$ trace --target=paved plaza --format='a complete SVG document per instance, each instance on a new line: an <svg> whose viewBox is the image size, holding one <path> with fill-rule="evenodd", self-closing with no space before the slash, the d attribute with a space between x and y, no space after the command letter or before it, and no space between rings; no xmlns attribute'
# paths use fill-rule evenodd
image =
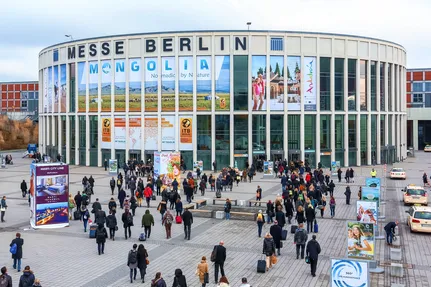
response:
<svg viewBox="0 0 431 287"><path fill-rule="evenodd" d="M155 225L152 229L151 239L143 242L149 254L150 264L147 269L146 283L142 284L139 280L131 285L129 281L129 270L126 264L128 252L134 243L140 243L137 239L141 229L140 222L146 208L137 208L132 231L132 239L125 240L122 225L119 225L115 243L107 239L104 255L98 256L96 242L84 232L82 222L71 220L70 227L50 230L31 230L29 223L29 212L27 199L22 199L19 185L24 178L28 183L30 159L21 159L18 153L13 153L15 165L0 170L0 196L6 195L9 208L6 213L6 222L0 224L0 266L7 266L14 282L14 286L18 286L20 273L12 269L12 262L9 250L9 244L17 232L21 232L24 240L22 266L29 265L44 286L83 286L87 287L122 286L150 286L150 282L156 272L160 271L168 286L172 286L175 268L181 268L187 279L188 286L201 286L195 272L197 266L202 256L207 256L210 270L210 283L206 286L214 286L214 266L209 260L212 249L220 240L224 240L227 253L225 272L232 286L239 286L242 277L247 277L249 282L253 287L266 286L330 286L330 257L346 257L346 220L355 220L355 216L358 187L364 185L365 177L369 176L371 167L355 167L355 183L351 184L352 190L352 198L351 205L346 205L344 193L346 183L338 184L334 178L336 189L334 193L337 202L335 218L331 219L327 210L323 219L318 214L319 230L317 239L322 249L318 263L316 277L310 275L309 266L302 260L297 260L293 242L293 235L289 233L278 263L264 275L256 273L256 261L262 257L262 238L258 238L256 222L236 220L233 215L231 221L195 217L190 240L185 242L182 225L173 225L172 239L165 239L165 231L161 224L160 215L155 208L158 202L153 201L150 210L155 219ZM404 181L385 180L387 185L383 190L383 198L387 204L382 205L381 213L387 217L379 227L382 235L383 225L389 221L400 220L399 235L402 251L402 262L405 266L403 278L390 277L389 248L383 240L378 240L375 248L377 261L386 272L371 275L371 286L391 286L392 282L409 286L431 286L431 234L411 234L406 225L406 208L402 204L402 188L408 183L421 184L423 171L431 175L431 154L417 152L415 157L398 164L407 170L408 179ZM95 196L101 200L103 209L107 211L107 204L111 196L109 185L110 176L101 168L70 166L70 191L74 194L81 189L81 180L83 176L93 175L95 182ZM253 199L257 185L263 188L263 201L274 200L281 187L278 179L262 179L262 174L257 174L253 183L242 183L231 192L223 193L223 197L246 200ZM204 197L212 204L213 193L207 191ZM378 177L383 175L383 167L377 165ZM269 231L270 225L265 225L264 232ZM121 222L119 213L116 220ZM118 199L116 190L114 198Z"/></svg>

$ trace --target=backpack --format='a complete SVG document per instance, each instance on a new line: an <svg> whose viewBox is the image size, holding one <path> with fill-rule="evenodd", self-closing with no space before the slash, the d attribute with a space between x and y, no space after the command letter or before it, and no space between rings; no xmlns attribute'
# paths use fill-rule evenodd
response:
<svg viewBox="0 0 431 287"><path fill-rule="evenodd" d="M7 287L9 286L8 281L8 279L6 275L1 275L0 280L0 287Z"/></svg>
<svg viewBox="0 0 431 287"><path fill-rule="evenodd" d="M17 245L15 242L10 248L10 253L14 255L17 253Z"/></svg>
<svg viewBox="0 0 431 287"><path fill-rule="evenodd" d="M173 221L170 216L166 216L165 224L172 224L172 220Z"/></svg>
<svg viewBox="0 0 431 287"><path fill-rule="evenodd" d="M133 222L133 218L131 214L129 213L127 216L127 222L130 226Z"/></svg>
<svg viewBox="0 0 431 287"><path fill-rule="evenodd" d="M217 246L214 246L214 248L211 254L210 260L212 261L210 262L215 262L216 260L217 250Z"/></svg>
<svg viewBox="0 0 431 287"><path fill-rule="evenodd" d="M131 264L136 264L137 262L137 251L131 250L129 253L128 258L128 262Z"/></svg>
<svg viewBox="0 0 431 287"><path fill-rule="evenodd" d="M117 185L121 185L122 184L120 179L117 180Z"/></svg>

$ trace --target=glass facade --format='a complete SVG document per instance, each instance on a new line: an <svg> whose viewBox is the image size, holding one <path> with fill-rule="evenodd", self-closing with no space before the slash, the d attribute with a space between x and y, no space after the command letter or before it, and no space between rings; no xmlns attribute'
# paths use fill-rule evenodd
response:
<svg viewBox="0 0 431 287"><path fill-rule="evenodd" d="M317 165L315 161L316 157L315 158L316 146L316 116L314 115L305 115L304 118L304 133L305 161L312 167L318 166Z"/></svg>
<svg viewBox="0 0 431 287"><path fill-rule="evenodd" d="M377 156L377 115L371 115L371 156L372 164L376 164Z"/></svg>
<svg viewBox="0 0 431 287"><path fill-rule="evenodd" d="M211 123L211 115L197 115L197 161L203 161L203 166L204 170L211 170L212 168L211 154L212 140L211 132L212 128ZM219 140L217 136L217 128L216 131L216 151L218 145L222 147L226 146L229 147L229 142L225 143ZM229 128L229 123L227 123L227 128ZM191 156L191 161L193 161L193 156Z"/></svg>
<svg viewBox="0 0 431 287"><path fill-rule="evenodd" d="M284 115L271 115L270 118L270 142L271 150L282 150L284 146L284 131L283 129L284 125L283 121L284 117Z"/></svg>
<svg viewBox="0 0 431 287"><path fill-rule="evenodd" d="M233 57L233 81L234 103L234 110L248 110L248 56L237 55Z"/></svg>
<svg viewBox="0 0 431 287"><path fill-rule="evenodd" d="M288 115L288 149L291 150L300 150L300 115Z"/></svg>
<svg viewBox="0 0 431 287"><path fill-rule="evenodd" d="M240 169L244 169L248 161L248 115L234 115L234 159L236 167Z"/></svg>
<svg viewBox="0 0 431 287"><path fill-rule="evenodd" d="M345 151L344 144L344 115L335 115L335 130L333 131L335 134L335 159L336 161L340 161L340 166L344 166L344 149Z"/></svg>
<svg viewBox="0 0 431 287"><path fill-rule="evenodd" d="M344 59L339 58L335 58L335 77L334 81L335 85L335 110L338 111L343 111L344 109Z"/></svg>
<svg viewBox="0 0 431 287"><path fill-rule="evenodd" d="M70 159L69 163L71 164L75 164L76 160L75 162L76 141L76 137L75 135L76 129L76 125L75 116L69 116L69 122L70 130L69 128L70 147Z"/></svg>
<svg viewBox="0 0 431 287"><path fill-rule="evenodd" d="M330 86L331 58L327 57L321 57L320 60L320 110L330 110Z"/></svg>
<svg viewBox="0 0 431 287"><path fill-rule="evenodd" d="M392 111L392 64L388 64L388 94L387 98L388 106L388 111Z"/></svg>
<svg viewBox="0 0 431 287"><path fill-rule="evenodd" d="M368 84L367 75L368 71L367 62L366 60L361 60L360 63L360 110L363 111L367 111L367 92Z"/></svg>
<svg viewBox="0 0 431 287"><path fill-rule="evenodd" d="M69 73L70 77L69 84L69 112L75 112L76 110L76 82L75 71L76 67L75 63L71 63L70 65L69 63Z"/></svg>
<svg viewBox="0 0 431 287"><path fill-rule="evenodd" d="M266 159L266 115L253 115L252 118L252 143L253 145L252 150L253 154L253 158L259 158Z"/></svg>
<svg viewBox="0 0 431 287"><path fill-rule="evenodd" d="M386 89L385 82L385 63L380 63L380 111L385 111L385 93Z"/></svg>
<svg viewBox="0 0 431 287"><path fill-rule="evenodd" d="M79 153L79 164L81 165L85 165L86 163L86 141L87 137L86 124L86 116L78 116L79 136L79 149L78 147Z"/></svg>
<svg viewBox="0 0 431 287"><path fill-rule="evenodd" d="M98 117L96 116L89 116L89 126L90 130L89 134L90 138L90 145L89 149L90 157L90 166L98 166Z"/></svg>
<svg viewBox="0 0 431 287"><path fill-rule="evenodd" d="M348 137L349 149L348 154L349 162L349 166L353 166L357 165L357 157L356 132L356 115L348 115Z"/></svg>
<svg viewBox="0 0 431 287"><path fill-rule="evenodd" d="M61 149L62 162L67 162L66 153L66 137L67 135L66 130L67 132L66 125L66 116L61 116L61 141L59 149Z"/></svg>
<svg viewBox="0 0 431 287"><path fill-rule="evenodd" d="M330 167L331 159L331 115L320 115L320 160L321 164L325 167Z"/></svg>
<svg viewBox="0 0 431 287"><path fill-rule="evenodd" d="M377 90L377 83L376 79L377 75L376 76L377 70L377 64L375 61L371 61L370 64L370 81L371 87L370 85L371 96L370 94L371 102L371 111L376 111L377 105L377 94L376 96Z"/></svg>
<svg viewBox="0 0 431 287"><path fill-rule="evenodd" d="M356 60L352 59L348 59L348 110L351 111L355 111L356 109L356 92L357 94L356 87Z"/></svg>
<svg viewBox="0 0 431 287"><path fill-rule="evenodd" d="M368 150L367 145L367 115L361 115L360 118L360 137L361 165L366 165L367 163L367 154Z"/></svg>
<svg viewBox="0 0 431 287"><path fill-rule="evenodd" d="M385 115L380 115L380 132L381 136L380 141L382 147L385 146L385 132L386 134L385 125Z"/></svg>

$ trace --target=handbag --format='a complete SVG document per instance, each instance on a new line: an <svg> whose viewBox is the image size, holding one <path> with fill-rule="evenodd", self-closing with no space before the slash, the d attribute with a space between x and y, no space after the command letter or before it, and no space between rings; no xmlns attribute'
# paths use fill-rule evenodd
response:
<svg viewBox="0 0 431 287"><path fill-rule="evenodd" d="M305 259L306 264L310 264L311 262L310 261L310 257L308 256L306 256Z"/></svg>
<svg viewBox="0 0 431 287"><path fill-rule="evenodd" d="M118 226L115 226L115 231L118 231Z"/></svg>
<svg viewBox="0 0 431 287"><path fill-rule="evenodd" d="M276 256L274 255L272 255L271 258L271 262L274 266L276 264L278 260Z"/></svg>
<svg viewBox="0 0 431 287"><path fill-rule="evenodd" d="M204 283L209 283L209 273L204 273Z"/></svg>
<svg viewBox="0 0 431 287"><path fill-rule="evenodd" d="M283 248L283 241L280 241L280 248Z"/></svg>
<svg viewBox="0 0 431 287"><path fill-rule="evenodd" d="M149 265L150 263L149 259L147 257L146 259L146 265Z"/></svg>

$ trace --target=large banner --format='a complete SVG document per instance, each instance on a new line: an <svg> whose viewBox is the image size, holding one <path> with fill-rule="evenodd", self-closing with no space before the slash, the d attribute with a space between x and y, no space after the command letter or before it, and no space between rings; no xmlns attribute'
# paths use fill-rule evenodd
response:
<svg viewBox="0 0 431 287"><path fill-rule="evenodd" d="M370 187L362 187L362 200L368 201L372 201L376 202L379 207L380 195L380 188Z"/></svg>
<svg viewBox="0 0 431 287"><path fill-rule="evenodd" d="M67 65L63 64L61 65L60 66L60 108L60 112L64 113L65 112L66 112L67 89L66 80L66 66Z"/></svg>
<svg viewBox="0 0 431 287"><path fill-rule="evenodd" d="M162 78L161 76L162 84L161 95L162 107L162 111L172 112L175 111L175 82L176 74L175 57L162 57Z"/></svg>
<svg viewBox="0 0 431 287"><path fill-rule="evenodd" d="M174 179L176 179L180 187L181 183L181 173L180 169L181 159L181 154L178 152L154 152L154 177L156 178L160 176L162 181L162 186L163 184L162 190L167 186L171 187Z"/></svg>
<svg viewBox="0 0 431 287"><path fill-rule="evenodd" d="M138 58L134 59L129 59L129 112L141 112L141 89L142 91L141 82L141 59Z"/></svg>
<svg viewBox="0 0 431 287"><path fill-rule="evenodd" d="M180 125L179 128L179 141L180 139L179 145L179 149L182 150L193 150L192 131L193 133L192 124L192 118L191 116L187 116L181 117L180 115L179 120Z"/></svg>
<svg viewBox="0 0 431 287"><path fill-rule="evenodd" d="M287 75L288 95L287 100L288 110L292 110L297 111L301 110L301 56L289 56L287 59Z"/></svg>
<svg viewBox="0 0 431 287"><path fill-rule="evenodd" d="M211 79L212 75L211 56L197 56L197 63L196 88L197 97L196 102L198 112L199 111L210 111L211 109L212 100Z"/></svg>
<svg viewBox="0 0 431 287"><path fill-rule="evenodd" d="M178 70L179 78L178 82L179 86L179 111L193 111L193 74L194 76L193 69L193 57L189 56L185 56L183 57L179 57L179 72Z"/></svg>
<svg viewBox="0 0 431 287"><path fill-rule="evenodd" d="M304 110L309 111L316 111L317 93L317 80L316 61L316 57L304 57L304 68L302 84L302 88L304 100Z"/></svg>
<svg viewBox="0 0 431 287"><path fill-rule="evenodd" d="M43 108L43 112L46 113L48 112L48 70L46 67L43 71L43 98L42 102Z"/></svg>
<svg viewBox="0 0 431 287"><path fill-rule="evenodd" d="M157 111L158 101L158 71L157 58L145 58L145 72L144 76L145 76L144 82L145 92L145 111Z"/></svg>
<svg viewBox="0 0 431 287"><path fill-rule="evenodd" d="M54 94L54 104L53 111L56 113L58 113L59 94L59 71L58 66L54 66Z"/></svg>
<svg viewBox="0 0 431 287"><path fill-rule="evenodd" d="M366 187L368 187L379 188L380 190L381 184L381 179L379 178L367 178L366 177L365 182Z"/></svg>
<svg viewBox="0 0 431 287"><path fill-rule="evenodd" d="M140 151L141 149L141 117L129 117L129 150L136 150Z"/></svg>
<svg viewBox="0 0 431 287"><path fill-rule="evenodd" d="M352 258L368 260L373 260L374 256L374 250L375 242L374 229L376 225L369 223L351 222L347 222L347 257Z"/></svg>
<svg viewBox="0 0 431 287"><path fill-rule="evenodd" d="M111 124L112 126L111 119L112 118L101 118L102 137L101 146L102 149L111 149L111 135L112 131Z"/></svg>
<svg viewBox="0 0 431 287"><path fill-rule="evenodd" d="M33 191L34 196L32 200L33 215L30 221L32 228L49 228L64 227L69 225L68 203L69 185L69 166L66 164L56 164L32 164L31 169L31 179L35 188Z"/></svg>
<svg viewBox="0 0 431 287"><path fill-rule="evenodd" d="M145 116L144 121L144 144L145 150L158 150L158 118L153 116Z"/></svg>
<svg viewBox="0 0 431 287"><path fill-rule="evenodd" d="M98 61L90 61L89 63L88 61L89 69L89 77L88 81L89 91L89 111L92 112L98 111L98 101L99 103L98 94L99 70Z"/></svg>
<svg viewBox="0 0 431 287"><path fill-rule="evenodd" d="M102 72L101 77L101 90L102 112L106 111L110 112L111 110L111 97L112 75L112 71L111 66L112 68L111 60L103 60L105 61L101 61Z"/></svg>
<svg viewBox="0 0 431 287"><path fill-rule="evenodd" d="M162 138L162 150L175 150L175 131L176 127L175 122L175 116L165 116L161 118Z"/></svg>
<svg viewBox="0 0 431 287"><path fill-rule="evenodd" d="M48 112L50 113L52 112L52 108L53 90L53 71L52 67L48 67Z"/></svg>
<svg viewBox="0 0 431 287"><path fill-rule="evenodd" d="M77 91L78 99L78 112L85 112L86 110L86 95L87 75L86 70L87 70L86 66L86 62L79 62L78 65L78 93Z"/></svg>
<svg viewBox="0 0 431 287"><path fill-rule="evenodd" d="M118 112L125 112L126 96L125 86L126 76L125 69L126 65L126 61L123 59L119 59L121 60L115 60L115 84L114 88L115 102L115 111Z"/></svg>
<svg viewBox="0 0 431 287"><path fill-rule="evenodd" d="M126 121L124 117L116 117L114 121L114 148L117 149L121 150L125 150L126 144Z"/></svg>
<svg viewBox="0 0 431 287"><path fill-rule="evenodd" d="M270 111L280 111L284 110L284 56L270 56L270 75L269 79L270 83Z"/></svg>
<svg viewBox="0 0 431 287"><path fill-rule="evenodd" d="M215 110L222 111L226 111L230 110L230 56L215 56Z"/></svg>
<svg viewBox="0 0 431 287"><path fill-rule="evenodd" d="M343 259L331 259L331 287L370 287L368 262L364 261L351 260Z"/></svg>
<svg viewBox="0 0 431 287"><path fill-rule="evenodd" d="M378 211L377 202L367 201L363 201L359 200L358 202L357 200L357 221L363 223L370 223L377 224L378 222Z"/></svg>
<svg viewBox="0 0 431 287"><path fill-rule="evenodd" d="M252 104L252 110L257 111L266 110L266 83L267 79L266 66L266 56L252 56L252 100L251 98Z"/></svg>

